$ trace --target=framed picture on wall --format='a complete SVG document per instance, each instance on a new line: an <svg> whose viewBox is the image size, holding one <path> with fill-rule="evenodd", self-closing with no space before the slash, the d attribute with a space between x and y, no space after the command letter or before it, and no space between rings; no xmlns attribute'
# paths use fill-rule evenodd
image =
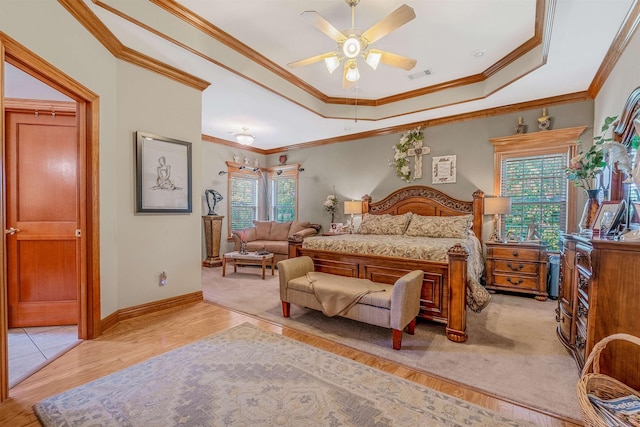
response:
<svg viewBox="0 0 640 427"><path fill-rule="evenodd" d="M451 183L456 183L456 155L445 156L433 157L432 164L432 184Z"/></svg>
<svg viewBox="0 0 640 427"><path fill-rule="evenodd" d="M136 213L192 213L192 160L191 143L138 131L136 137Z"/></svg>

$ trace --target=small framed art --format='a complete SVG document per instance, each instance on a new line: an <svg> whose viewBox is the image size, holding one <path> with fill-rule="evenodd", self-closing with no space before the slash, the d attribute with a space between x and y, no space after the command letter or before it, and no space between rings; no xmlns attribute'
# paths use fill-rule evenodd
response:
<svg viewBox="0 0 640 427"><path fill-rule="evenodd" d="M445 156L433 157L432 162L432 184L451 183L456 183L456 155Z"/></svg>
<svg viewBox="0 0 640 427"><path fill-rule="evenodd" d="M138 131L136 137L136 213L192 213L192 172L191 143Z"/></svg>

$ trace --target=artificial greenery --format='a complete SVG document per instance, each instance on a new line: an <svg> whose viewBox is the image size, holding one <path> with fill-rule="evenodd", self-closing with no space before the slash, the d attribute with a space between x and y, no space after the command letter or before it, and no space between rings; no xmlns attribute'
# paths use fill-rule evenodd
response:
<svg viewBox="0 0 640 427"><path fill-rule="evenodd" d="M420 140L424 140L424 132L421 126L403 133L398 143L393 146L394 152L394 156L393 161L389 161L389 165L395 168L396 175L406 182L410 182L411 178L411 171L409 165L408 152L411 148L415 148L415 143Z"/></svg>

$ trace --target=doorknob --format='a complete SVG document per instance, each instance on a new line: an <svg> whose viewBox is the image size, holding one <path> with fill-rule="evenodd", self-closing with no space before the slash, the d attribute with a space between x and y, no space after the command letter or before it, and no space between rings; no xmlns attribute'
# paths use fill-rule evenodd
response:
<svg viewBox="0 0 640 427"><path fill-rule="evenodd" d="M12 227L10 228L5 230L5 234L9 235L13 235L22 230L18 229Z"/></svg>

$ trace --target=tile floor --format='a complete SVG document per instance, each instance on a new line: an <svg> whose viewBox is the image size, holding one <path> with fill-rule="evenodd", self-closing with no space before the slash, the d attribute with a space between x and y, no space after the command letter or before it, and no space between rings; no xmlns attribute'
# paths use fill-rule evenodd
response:
<svg viewBox="0 0 640 427"><path fill-rule="evenodd" d="M70 326L51 326L45 327L11 328L8 332L9 376L9 384L10 388L35 372L43 363L76 344L78 340L78 328L75 324Z"/></svg>

